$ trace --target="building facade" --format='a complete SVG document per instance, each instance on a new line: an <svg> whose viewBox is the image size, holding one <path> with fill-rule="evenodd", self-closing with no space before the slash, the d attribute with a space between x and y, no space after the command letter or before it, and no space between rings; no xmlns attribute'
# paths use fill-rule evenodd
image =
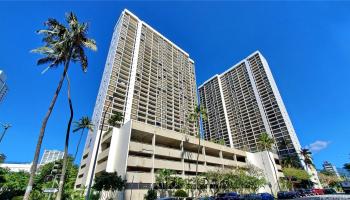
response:
<svg viewBox="0 0 350 200"><path fill-rule="evenodd" d="M32 165L32 163L0 163L0 167L3 168L10 170L12 172L19 172L21 171L29 173L30 171L30 169Z"/></svg>
<svg viewBox="0 0 350 200"><path fill-rule="evenodd" d="M194 61L190 58L188 54L140 19L128 10L124 10L121 15L115 27L103 75L92 118L93 124L98 127L88 135L82 159L82 165L79 172L85 174L81 177L78 177L78 182L84 182L88 181L91 170L90 166L93 162L92 155L94 155L96 148L96 140L99 136L101 128L105 131L112 128L105 124L102 128L102 114L106 111L107 120L113 113L122 113L123 119L119 126L131 120L137 121L156 126L165 129L185 134L192 135L197 132L196 124L188 121L189 114L193 111L197 100L194 65ZM99 157L97 166L109 159L108 153L114 151L114 145L110 148L113 134L109 133L108 135L104 135L99 154L104 155Z"/></svg>
<svg viewBox="0 0 350 200"><path fill-rule="evenodd" d="M48 163L53 162L57 160L63 159L64 153L64 152L56 150L44 150L44 152L42 158L40 162L40 165L44 165Z"/></svg>
<svg viewBox="0 0 350 200"><path fill-rule="evenodd" d="M6 77L5 73L1 70L0 71L0 102L3 101L4 98L8 90L8 86L6 84Z"/></svg>
<svg viewBox="0 0 350 200"><path fill-rule="evenodd" d="M300 144L278 89L266 60L258 50L221 74L216 75L205 82L199 87L200 105L207 109L208 115L208 120L203 122L204 139L209 140L224 140L226 146L252 152L256 152L261 151L258 144L261 133L268 133L275 141L275 145L276 153L282 158L289 155L296 155L302 159L300 154L301 148ZM304 163L301 163L312 177L311 179L318 188L320 186L316 170L307 168Z"/></svg>
<svg viewBox="0 0 350 200"><path fill-rule="evenodd" d="M324 161L323 165L323 169L328 172L334 174L335 176L340 177L340 176L336 167L329 162L328 161Z"/></svg>
<svg viewBox="0 0 350 200"><path fill-rule="evenodd" d="M195 123L188 120L190 114L194 109L197 101L194 62L188 54L129 11L124 9L115 27L104 71L93 114L92 121L96 128L88 134L75 186L77 188L83 188L89 184L93 169L94 160L98 146L96 165L93 176L98 176L102 171L112 172L116 171L127 180L127 187L123 195L125 199L143 199L144 195L154 182L157 170L166 168L173 170L180 176L189 178L195 175L198 144L198 139L196 135L198 128ZM255 154L213 143L205 140L201 147L198 172L202 173L209 170L217 170L247 167L250 162L259 163L253 159L260 159ZM110 127L106 124L102 124L104 112L107 121L111 115L118 112L123 114L123 121L116 127ZM282 176L277 154L271 156L275 158L272 164L279 170L278 175ZM272 187L276 188L277 181L271 176ZM101 142L97 143L100 135L102 129ZM271 166L267 173L272 173Z"/></svg>
<svg viewBox="0 0 350 200"><path fill-rule="evenodd" d="M261 133L265 132L272 136L275 140L279 155L284 156L300 152L301 147L275 82L267 62L258 50L223 73L219 75L214 76L199 87L200 102L202 106L206 108L208 113L208 120L204 123L204 135L207 140L214 139L224 139L227 146L254 152L259 151L258 146L258 141Z"/></svg>

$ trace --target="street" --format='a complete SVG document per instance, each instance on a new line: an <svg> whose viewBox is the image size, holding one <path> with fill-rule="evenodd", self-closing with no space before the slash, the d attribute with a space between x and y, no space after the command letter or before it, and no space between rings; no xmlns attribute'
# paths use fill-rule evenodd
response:
<svg viewBox="0 0 350 200"><path fill-rule="evenodd" d="M324 195L308 197L298 198L298 200L335 200L339 199L341 200L346 199L350 199L350 194L327 194L329 195Z"/></svg>

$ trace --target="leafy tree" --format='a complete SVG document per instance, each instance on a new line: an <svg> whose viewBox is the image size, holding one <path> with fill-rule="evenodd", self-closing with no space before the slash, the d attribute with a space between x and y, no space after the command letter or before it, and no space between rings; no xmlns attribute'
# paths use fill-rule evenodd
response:
<svg viewBox="0 0 350 200"><path fill-rule="evenodd" d="M101 192L104 191L110 191L108 192L120 191L124 189L126 184L126 180L122 179L122 177L120 176L118 176L117 172L113 172L109 173L110 172L103 171L100 175L96 176L94 185L91 187L95 190L101 195ZM106 197L106 199L109 199L109 197Z"/></svg>
<svg viewBox="0 0 350 200"><path fill-rule="evenodd" d="M294 190L294 183L304 181L309 180L310 176L306 171L302 169L292 168L284 168L282 169L283 173L289 182L291 184L289 184Z"/></svg>
<svg viewBox="0 0 350 200"><path fill-rule="evenodd" d="M337 187L342 180L342 179L335 175L336 174L321 172L317 174L319 175L318 176L321 183L324 187Z"/></svg>
<svg viewBox="0 0 350 200"><path fill-rule="evenodd" d="M196 180L199 180L197 179L198 173L198 168L199 156L201 148L201 137L200 126L200 122L201 120L206 121L207 119L207 112L205 108L200 106L201 105L197 105L194 110L189 116L189 122L196 122L198 131L197 135L198 139L198 146L196 164ZM195 185L196 191L198 188L198 184L196 181Z"/></svg>
<svg viewBox="0 0 350 200"><path fill-rule="evenodd" d="M187 192L181 189L180 189L176 191L174 195L176 197L184 197L182 198L187 197L188 197L188 194L186 193Z"/></svg>
<svg viewBox="0 0 350 200"><path fill-rule="evenodd" d="M344 165L344 169L346 169L349 173L350 171L350 163L345 163Z"/></svg>
<svg viewBox="0 0 350 200"><path fill-rule="evenodd" d="M147 192L147 193L144 198L146 200L156 200L157 198L157 194L156 190L152 189L149 189Z"/></svg>
<svg viewBox="0 0 350 200"><path fill-rule="evenodd" d="M95 41L87 37L88 26L87 23L79 23L75 14L71 13L66 15L66 20L68 24L68 28L56 20L51 18L46 21L45 24L47 28L37 32L44 35L43 41L45 45L32 51L46 56L38 60L38 65L49 64L48 69L56 67L63 63L64 69L57 88L48 110L43 120L35 152L29 180L25 195L23 200L28 200L33 185L39 157L41 147L47 123L51 114L63 84L64 79L66 78L70 62L80 62L83 70L85 73L87 71L88 61L86 54L85 56L84 48L88 48L94 50L98 49L96 47ZM62 192L64 181L67 158L67 151L65 154L62 173L57 199L60 200ZM66 145L65 152L68 144L67 139L69 139L69 129L70 125L68 125L66 136ZM69 100L71 114L69 124L71 123L72 116L72 107L70 99Z"/></svg>
<svg viewBox="0 0 350 200"><path fill-rule="evenodd" d="M0 199L12 199L13 197L23 195L25 191L27 182L29 177L29 174L26 172L21 171L19 172L13 172L6 170L4 176L4 181L1 186L0 197Z"/></svg>
<svg viewBox="0 0 350 200"><path fill-rule="evenodd" d="M258 143L260 150L268 152L268 156L271 163L274 169L274 171L277 183L278 189L281 190L279 182L279 178L278 177L276 168L274 164L274 162L271 157L269 152L273 150L274 145L275 143L274 139L270 137L267 133L262 133L259 138L259 139Z"/></svg>
<svg viewBox="0 0 350 200"><path fill-rule="evenodd" d="M94 127L89 117L85 116L78 120L80 121L75 122L75 127L73 131L73 132L77 132L77 131L81 130L79 139L73 159L74 160L76 159L76 155L77 155L82 138L85 129L92 131L93 131L93 127Z"/></svg>

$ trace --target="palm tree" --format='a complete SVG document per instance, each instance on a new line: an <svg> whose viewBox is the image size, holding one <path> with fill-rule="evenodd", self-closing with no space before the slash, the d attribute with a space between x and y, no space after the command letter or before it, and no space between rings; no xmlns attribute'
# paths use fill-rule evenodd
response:
<svg viewBox="0 0 350 200"><path fill-rule="evenodd" d="M0 163L3 163L6 159L7 158L5 154L1 153L0 154Z"/></svg>
<svg viewBox="0 0 350 200"><path fill-rule="evenodd" d="M199 155L201 147L201 140L200 127L200 123L201 119L204 121L208 120L207 119L207 113L205 108L200 106L201 105L197 105L194 110L189 116L189 122L196 122L198 130L197 136L198 138L198 143L199 143L197 152L196 169L196 181L195 188L197 191L198 183L198 178L197 180L198 172L198 167Z"/></svg>
<svg viewBox="0 0 350 200"><path fill-rule="evenodd" d="M103 115L102 122L102 127L100 130L99 139L98 137L96 152L94 156L94 160L93 164L92 171L90 178L89 183L87 187L87 191L85 199L88 200L90 199L90 195L91 187L95 171L96 164L99 150L102 133L105 122L105 120L107 112L109 109L113 100L113 98L111 98L106 110L105 111ZM116 114L112 115L108 121L109 126L115 127L123 120L123 116L122 113L117 112ZM110 132L114 128L110 128L106 133Z"/></svg>
<svg viewBox="0 0 350 200"><path fill-rule="evenodd" d="M169 190L171 185L173 178L172 176L176 173L172 170L168 169L161 169L157 171L156 181L157 185L161 188L162 192L161 196L163 196L165 195L164 191L168 191L168 188Z"/></svg>
<svg viewBox="0 0 350 200"><path fill-rule="evenodd" d="M285 156L282 160L282 165L289 168L292 167L299 168L300 166L300 164L297 156L295 155L287 155L289 156Z"/></svg>
<svg viewBox="0 0 350 200"><path fill-rule="evenodd" d="M349 173L350 171L350 163L345 163L344 165L344 169L346 169Z"/></svg>
<svg viewBox="0 0 350 200"><path fill-rule="evenodd" d="M74 128L73 132L77 132L77 131L81 130L79 140L77 145L75 154L74 155L73 159L74 161L78 152L82 137L85 129L92 131L93 131L93 125L89 117L85 116L73 123L75 123L75 130Z"/></svg>
<svg viewBox="0 0 350 200"><path fill-rule="evenodd" d="M303 157L304 162L307 167L314 166L311 155L312 155L312 153L309 149L305 148L302 148L300 152L300 153Z"/></svg>
<svg viewBox="0 0 350 200"><path fill-rule="evenodd" d="M277 174L276 168L272 159L270 155L269 151L272 151L275 143L274 139L271 137L266 133L262 133L260 136L258 143L259 146L261 150L266 151L267 151L269 159L274 169L274 171L276 178L278 189L281 190L279 183L279 180Z"/></svg>
<svg viewBox="0 0 350 200"><path fill-rule="evenodd" d="M48 64L50 65L43 71L57 67L63 63L64 68L54 95L49 106L49 108L42 122L42 125L40 131L32 165L28 185L24 196L24 200L28 200L33 184L38 162L39 155L47 123L50 117L63 84L63 82L67 74L70 62L80 62L83 70L85 73L87 71L88 61L87 57L84 52L84 47L93 50L97 50L96 44L94 40L87 37L88 27L88 23L79 23L75 14L71 13L66 15L67 27L62 24L55 19L50 18L45 23L46 29L40 30L37 32L44 35L43 41L45 45L36 49L31 52L43 54L45 56L37 61L37 65Z"/></svg>

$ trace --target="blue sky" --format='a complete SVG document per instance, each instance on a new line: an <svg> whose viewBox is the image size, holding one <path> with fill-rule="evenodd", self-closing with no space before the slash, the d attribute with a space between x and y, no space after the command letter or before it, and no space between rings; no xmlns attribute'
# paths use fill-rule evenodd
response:
<svg viewBox="0 0 350 200"><path fill-rule="evenodd" d="M260 50L268 61L302 146L307 146L313 149L315 162L319 168L325 159L339 166L349 161L350 145L350 100L350 44L350 3L343 2L181 2L91 2L0 2L0 56L0 68L7 73L10 90L4 102L0 103L0 122L10 122L13 126L8 132L0 146L0 151L6 154L9 161L28 162L32 160L41 123L58 82L63 67L51 70L42 75L43 66L36 66L36 60L40 57L28 51L41 45L41 37L34 32L43 27L43 22L50 17L63 20L65 11L74 11L81 21L90 22L89 35L96 39L99 50L95 53L89 52L89 69L85 75L77 65L71 65L69 73L72 84L72 95L76 120L84 115L91 116L104 66L113 28L123 8L129 9L172 41L189 53L196 63L196 73L198 85L215 74L220 73L256 50ZM47 127L42 149L63 149L66 124L69 116L65 87L61 93ZM73 134L69 153L73 152L78 139L78 134Z"/></svg>

